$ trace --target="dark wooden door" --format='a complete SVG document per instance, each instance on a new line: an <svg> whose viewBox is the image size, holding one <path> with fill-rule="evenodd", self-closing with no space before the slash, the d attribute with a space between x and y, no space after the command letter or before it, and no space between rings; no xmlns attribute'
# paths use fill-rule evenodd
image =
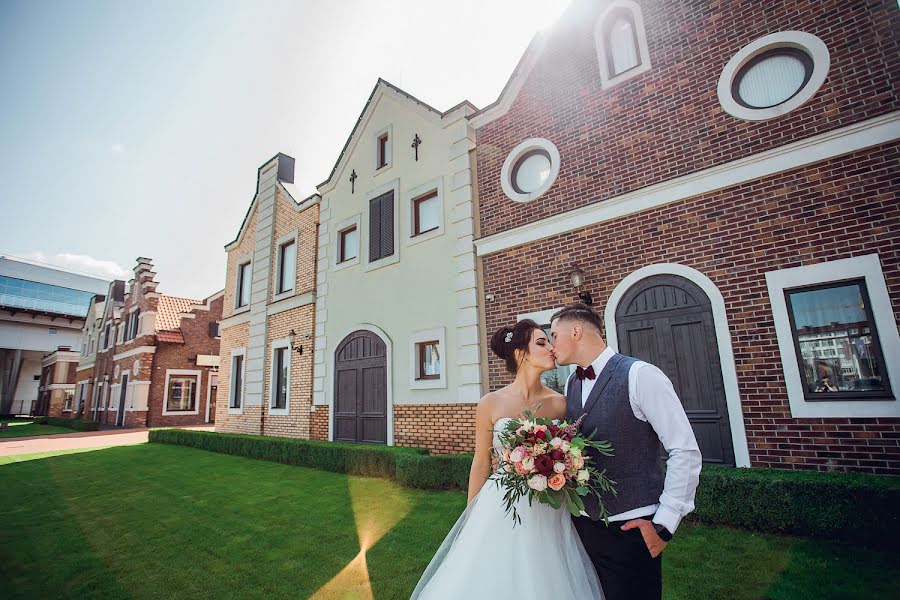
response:
<svg viewBox="0 0 900 600"><path fill-rule="evenodd" d="M335 386L334 441L380 444L387 444L387 360L385 343L375 334L361 329L347 336L338 347L335 354Z"/></svg>
<svg viewBox="0 0 900 600"><path fill-rule="evenodd" d="M715 329L710 301L704 292L689 280L673 275L661 275L645 279L629 289L616 308L616 323L620 352L658 366L670 378L691 423L705 463L734 465L734 453Z"/></svg>

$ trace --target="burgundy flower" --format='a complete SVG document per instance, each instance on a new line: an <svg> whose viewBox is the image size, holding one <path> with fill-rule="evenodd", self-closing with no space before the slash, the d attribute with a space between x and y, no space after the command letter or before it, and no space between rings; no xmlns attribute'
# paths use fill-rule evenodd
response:
<svg viewBox="0 0 900 600"><path fill-rule="evenodd" d="M550 457L555 461L563 461L565 457L565 453L561 450L557 449L554 450L550 452Z"/></svg>
<svg viewBox="0 0 900 600"><path fill-rule="evenodd" d="M535 457L535 468L541 475L550 476L554 474L553 467L554 460L549 456L545 454Z"/></svg>

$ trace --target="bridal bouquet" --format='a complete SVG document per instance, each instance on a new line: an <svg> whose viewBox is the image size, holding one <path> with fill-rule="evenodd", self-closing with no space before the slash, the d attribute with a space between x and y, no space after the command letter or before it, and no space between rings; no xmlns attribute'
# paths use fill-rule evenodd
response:
<svg viewBox="0 0 900 600"><path fill-rule="evenodd" d="M594 441L580 433L581 418L574 423L537 417L531 411L524 411L524 419L511 419L499 433L502 449L498 473L494 476L500 486L505 489L504 501L507 514L511 512L515 522L522 523L514 505L522 496L528 496L529 506L534 500L558 509L564 502L572 515L579 516L584 509L583 497L593 493L598 499L601 518L608 516L600 495L603 491L615 494L614 483L590 463L591 458L585 455L585 449L592 448L604 456L613 456L611 445L605 441Z"/></svg>

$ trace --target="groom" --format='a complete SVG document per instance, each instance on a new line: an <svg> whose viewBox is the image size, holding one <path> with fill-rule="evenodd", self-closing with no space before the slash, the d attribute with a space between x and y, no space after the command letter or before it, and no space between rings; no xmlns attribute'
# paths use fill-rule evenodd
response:
<svg viewBox="0 0 900 600"><path fill-rule="evenodd" d="M594 464L616 483L616 495L603 496L603 501L610 516L608 526L600 517L596 496L585 497L585 516L574 518L575 527L595 567L607 600L658 600L662 597L661 554L671 539L682 517L692 510L702 459L691 425L669 379L655 366L615 352L603 342L601 319L588 305L577 303L558 311L551 319L551 332L555 358L560 365L576 364L577 368L566 383L567 419L571 421L585 414L581 430L595 439L610 441L614 453L612 457L592 456ZM660 447L668 453L665 474L660 459Z"/></svg>

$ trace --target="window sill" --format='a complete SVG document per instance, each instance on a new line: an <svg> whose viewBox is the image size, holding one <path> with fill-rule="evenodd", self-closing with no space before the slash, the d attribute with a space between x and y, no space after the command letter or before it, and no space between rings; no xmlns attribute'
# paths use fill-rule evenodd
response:
<svg viewBox="0 0 900 600"><path fill-rule="evenodd" d="M232 415L241 415L243 414L243 410L239 407L235 408L229 407L227 411L227 414Z"/></svg>
<svg viewBox="0 0 900 600"><path fill-rule="evenodd" d="M345 260L346 261L339 262L334 265L334 271L337 271L354 266L359 264L359 257L357 257Z"/></svg>
<svg viewBox="0 0 900 600"><path fill-rule="evenodd" d="M409 246L424 242L441 236L445 233L443 223L441 226L419 234L411 236L407 239L407 245Z"/></svg>
<svg viewBox="0 0 900 600"><path fill-rule="evenodd" d="M897 399L892 395L883 395L861 396L848 393L832 392L833 396L825 397L808 397L804 398L805 402L814 403L823 403L847 401L850 402L881 402L894 401Z"/></svg>
<svg viewBox="0 0 900 600"><path fill-rule="evenodd" d="M379 259L375 261L369 262L366 266L365 271L367 272L371 271L394 264L399 262L399 253L395 252L394 254L385 258Z"/></svg>
<svg viewBox="0 0 900 600"><path fill-rule="evenodd" d="M244 306L234 308L233 313L232 311L232 316L238 314L251 311L250 310L250 305L249 303L245 305L242 305Z"/></svg>
<svg viewBox="0 0 900 600"><path fill-rule="evenodd" d="M268 412L269 416L287 416L290 414L289 407L281 409L270 408Z"/></svg>
<svg viewBox="0 0 900 600"><path fill-rule="evenodd" d="M190 415L199 415L199 410L189 411L168 411L164 410L162 413L163 416L167 416Z"/></svg>
<svg viewBox="0 0 900 600"><path fill-rule="evenodd" d="M390 162L385 165L376 169L373 174L373 178L378 176L386 172L390 171L390 170L393 165Z"/></svg>
<svg viewBox="0 0 900 600"><path fill-rule="evenodd" d="M289 298L295 295L295 290L291 289L274 295L271 299L271 303L275 303L282 300Z"/></svg>

